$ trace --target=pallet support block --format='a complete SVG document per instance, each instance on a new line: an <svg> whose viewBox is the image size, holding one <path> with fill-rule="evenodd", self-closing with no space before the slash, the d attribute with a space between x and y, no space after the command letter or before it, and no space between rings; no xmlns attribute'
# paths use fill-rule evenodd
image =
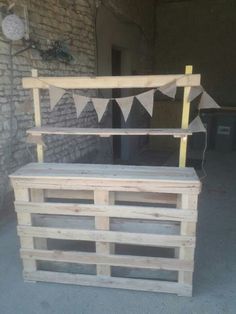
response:
<svg viewBox="0 0 236 314"><path fill-rule="evenodd" d="M41 189L32 189L30 190L31 198L31 202L35 202L42 203L44 202L44 191ZM36 250L37 248L42 249L47 249L47 239L42 239L36 238L38 239L34 239L34 243ZM34 219L37 221L37 218Z"/></svg>
<svg viewBox="0 0 236 314"><path fill-rule="evenodd" d="M14 191L15 196L15 200L16 202L20 201L29 202L30 200L30 193L29 189L21 188L15 188ZM17 214L18 224L24 226L32 226L32 217L31 213L26 213L18 212ZM25 258L22 260L24 272L32 272L36 271L37 268L36 261L31 259ZM23 236L21 237L20 238L20 244L22 249L34 249L34 241L33 237ZM24 277L26 281L35 282L34 280L26 279L28 278Z"/></svg>
<svg viewBox="0 0 236 314"><path fill-rule="evenodd" d="M94 193L94 201L95 205L110 205L114 204L114 193L112 192L100 190L95 190ZM96 253L101 254L108 255L114 252L114 244L103 242L96 242ZM108 217L95 217L95 228L98 230L110 230L110 218ZM109 265L97 265L97 275L102 276L111 276L111 269Z"/></svg>

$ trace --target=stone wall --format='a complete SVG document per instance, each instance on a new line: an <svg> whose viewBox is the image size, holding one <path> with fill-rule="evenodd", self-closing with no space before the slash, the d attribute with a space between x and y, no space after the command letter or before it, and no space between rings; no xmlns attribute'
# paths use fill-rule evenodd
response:
<svg viewBox="0 0 236 314"><path fill-rule="evenodd" d="M26 130L34 125L32 97L32 91L22 89L22 77L31 76L31 68L37 68L40 76L69 76L92 75L96 74L96 48L94 15L95 11L95 0L46 0L42 1L34 0L19 1L15 9L18 15L23 16L22 3L27 9L30 38L39 42L43 49L49 48L54 40L65 40L75 60L73 64L69 65L56 61L44 62L36 51L29 50L11 58L9 54L14 53L23 48L21 42L15 42L11 46L0 32L0 201L0 208L4 208L4 199L10 188L7 175L23 165L35 159L35 147L26 143ZM88 159L93 160L100 142L94 137L52 137L46 137L47 148L45 155L45 161L68 162L74 162ZM92 105L88 105L77 120L74 104L70 95L65 95L51 113L49 109L49 96L47 91L41 91L43 124L66 126L94 127L98 126L97 117ZM139 1L144 7L139 7L139 15L134 1L104 1L104 5L110 5L119 17L136 23L147 37L151 38L149 26L150 22L149 15L151 11L145 1ZM142 65L143 70L150 68L153 61L150 57L146 58ZM5 5L7 1L0 1L0 6ZM151 8L154 4L150 1Z"/></svg>

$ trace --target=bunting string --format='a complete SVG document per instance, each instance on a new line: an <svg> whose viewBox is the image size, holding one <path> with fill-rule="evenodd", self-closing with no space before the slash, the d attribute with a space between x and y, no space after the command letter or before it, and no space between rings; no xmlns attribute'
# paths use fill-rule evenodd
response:
<svg viewBox="0 0 236 314"><path fill-rule="evenodd" d="M100 122L107 108L108 104L111 100L115 100L120 107L125 120L126 122L128 118L135 98L142 105L151 117L153 115L154 97L156 90L167 96L175 100L177 89L177 81L183 77L168 83L155 89L152 89L134 96L118 98L101 98L89 97L78 94L73 93L72 95L73 97L77 115L78 118L82 112L85 108L89 102L92 102L95 110L97 113L99 123ZM197 86L195 87L191 87L189 96L187 101L191 102L199 96L201 95L200 101L198 107L199 110L212 108L216 109L221 108L212 97L206 92L202 86ZM49 85L50 107L52 111L67 91L61 88L54 86ZM199 123L199 120L194 123Z"/></svg>

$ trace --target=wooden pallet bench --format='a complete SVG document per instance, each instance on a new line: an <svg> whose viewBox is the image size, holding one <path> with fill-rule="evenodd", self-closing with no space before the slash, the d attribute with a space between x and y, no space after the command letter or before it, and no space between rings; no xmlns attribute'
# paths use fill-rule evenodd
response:
<svg viewBox="0 0 236 314"><path fill-rule="evenodd" d="M24 277L26 281L38 281L140 290L147 291L172 293L184 296L192 296L192 280L194 268L194 256L197 216L197 201L201 186L194 169L185 168L76 164L31 163L12 174L11 179L15 193L15 206L18 218L18 233L21 244L21 257L23 261Z"/></svg>

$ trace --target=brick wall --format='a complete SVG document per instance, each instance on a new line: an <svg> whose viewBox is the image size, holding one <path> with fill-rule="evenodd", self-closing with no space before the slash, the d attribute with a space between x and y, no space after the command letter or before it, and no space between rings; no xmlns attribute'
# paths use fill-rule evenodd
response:
<svg viewBox="0 0 236 314"><path fill-rule="evenodd" d="M14 57L12 67L11 66L10 51L11 47L0 31L0 164L0 208L4 207L4 197L10 189L8 174L23 165L35 159L35 147L26 143L26 130L34 125L32 95L31 91L22 89L22 77L31 76L31 69L36 68L41 76L67 76L94 75L96 71L96 47L94 22L95 4L93 0L79 0L75 1L65 0L47 0L43 1L33 0L27 0L19 2L27 6L30 38L39 42L43 48L48 48L54 40L67 40L67 44L75 60L71 66L57 61L47 62L42 61L39 55L36 51L29 50ZM93 137L52 137L46 137L47 149L45 155L45 161L66 162L73 162L81 160L92 159L97 154L98 140ZM80 127L96 127L98 123L96 114L93 109L92 105L88 105L81 116L77 119L74 104L70 95L65 95L51 113L49 109L49 96L47 91L41 91L43 124ZM144 7L138 15L134 1L105 1L106 5L110 5L117 14L134 21L150 36L150 20L144 13ZM14 42L12 46L12 53L16 52L23 47L21 42ZM22 7L16 6L15 10L18 15L22 15ZM150 12L150 8L145 4L147 16ZM0 0L0 6L7 3ZM13 80L13 89L11 89L11 80ZM138 1L142 3L147 1Z"/></svg>

